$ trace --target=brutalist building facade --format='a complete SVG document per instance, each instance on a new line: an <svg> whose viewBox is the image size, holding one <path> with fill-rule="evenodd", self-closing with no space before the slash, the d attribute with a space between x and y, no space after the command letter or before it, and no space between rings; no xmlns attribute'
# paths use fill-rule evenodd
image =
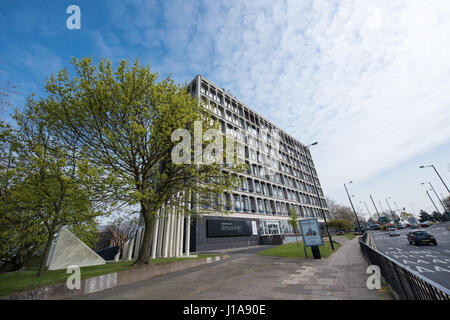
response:
<svg viewBox="0 0 450 320"><path fill-rule="evenodd" d="M188 86L191 93L203 101L221 123L222 131L245 144L245 160L249 170L241 175L241 187L228 194L223 195L228 199L229 207L224 208L229 214L204 214L201 219L192 221L190 232L190 247L193 252L257 245L266 240L271 235L285 235L294 234L289 222L291 210L295 210L301 219L316 218L323 224L322 211L328 219L328 211L321 186L308 148L261 116L223 89L199 75Z"/></svg>

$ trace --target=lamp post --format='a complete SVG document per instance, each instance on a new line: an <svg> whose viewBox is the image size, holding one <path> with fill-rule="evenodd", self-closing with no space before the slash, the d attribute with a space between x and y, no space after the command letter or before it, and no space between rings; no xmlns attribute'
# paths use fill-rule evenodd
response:
<svg viewBox="0 0 450 320"><path fill-rule="evenodd" d="M426 192L428 196L433 204L437 212L440 214L440 212L435 204L428 191L427 189Z"/></svg>
<svg viewBox="0 0 450 320"><path fill-rule="evenodd" d="M385 199L387 204L390 210L390 211L392 215L393 211L387 199L390 199L390 197L386 198Z"/></svg>
<svg viewBox="0 0 450 320"><path fill-rule="evenodd" d="M359 202L364 203L365 206L369 215L369 219L371 217L370 212L367 205L365 201L361 201Z"/></svg>
<svg viewBox="0 0 450 320"><path fill-rule="evenodd" d="M317 187L315 181L310 163L308 162L308 167L311 175L318 199L320 206L320 210L322 214L322 216L324 220L325 225L327 234L330 242L331 249L334 250L334 248L333 241L329 232L328 227L326 216L322 206L322 202L320 199L320 195ZM315 142L311 144L304 147L305 149L309 150L309 147L312 146L319 144L317 143L319 142Z"/></svg>
<svg viewBox="0 0 450 320"><path fill-rule="evenodd" d="M384 212L384 210L381 203L381 199L379 202L379 203L381 210L381 212Z"/></svg>
<svg viewBox="0 0 450 320"><path fill-rule="evenodd" d="M421 168L432 167L440 179L441 181L444 185L449 193L450 193L450 190L449 189L440 175L434 166L435 165L429 165L425 166L422 165L418 167Z"/></svg>
<svg viewBox="0 0 450 320"><path fill-rule="evenodd" d="M360 232L362 232L362 229L358 218L352 202L351 199L350 194L349 196L348 190L346 186L346 184L350 184L354 182L352 181L347 182L349 183L344 183L344 187L348 196L348 198L352 207L354 213L357 221Z"/></svg>
<svg viewBox="0 0 450 320"><path fill-rule="evenodd" d="M445 206L444 204L441 200L434 188L431 183L432 182L428 182L428 183L432 189L432 190L441 204L445 211ZM421 185L425 185L424 181L423 183L422 181Z"/></svg>
<svg viewBox="0 0 450 320"><path fill-rule="evenodd" d="M381 221L380 220L381 218L377 208L373 199L371 195L370 194L370 198L373 204L373 206L374 206L376 211L379 218L380 223Z"/></svg>

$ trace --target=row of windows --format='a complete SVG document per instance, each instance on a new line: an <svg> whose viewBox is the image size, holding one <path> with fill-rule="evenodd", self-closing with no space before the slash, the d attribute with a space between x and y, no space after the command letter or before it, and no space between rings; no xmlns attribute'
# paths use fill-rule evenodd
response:
<svg viewBox="0 0 450 320"><path fill-rule="evenodd" d="M237 116L227 112L226 118L220 113L216 113L219 117L219 119L225 119L232 123L225 124L224 120L220 120L222 127L222 131L225 133L229 133L238 140L265 152L269 153L272 146L274 150L272 152L278 151L277 154L279 154L281 158L288 163L301 167L306 170L306 166L311 160L305 156L303 152L294 149L285 145L278 137L268 133L263 133L256 128ZM238 127L232 127L234 123ZM304 162L304 164L300 162Z"/></svg>
<svg viewBox="0 0 450 320"><path fill-rule="evenodd" d="M293 154L295 153L296 149L302 149L301 144L297 141L278 129L262 118L226 94L222 94L222 92L202 79L200 87L200 93L204 95L206 104L209 105L212 110L218 110L215 112L224 118L224 109L217 104L221 104L241 117L245 118L246 121L251 121L254 125L270 132L279 131L278 137L286 144L286 150ZM197 83L195 81L190 84L190 89L192 93L196 92ZM207 97L216 102L209 101L205 98Z"/></svg>
<svg viewBox="0 0 450 320"><path fill-rule="evenodd" d="M260 222L261 234L264 235L285 234L292 234L295 232L294 231L292 227L287 220L275 220L261 219Z"/></svg>
<svg viewBox="0 0 450 320"><path fill-rule="evenodd" d="M200 207L205 210L214 208L217 209L221 208L228 211L265 214L287 216L291 216L291 210L293 210L301 217L321 218L321 212L319 209L305 206L289 204L289 203L279 201L260 198L244 195L224 193L221 197L215 197L214 200L203 194Z"/></svg>
<svg viewBox="0 0 450 320"><path fill-rule="evenodd" d="M262 182L249 178L241 177L241 190L253 193L261 194L266 196L280 198L292 201L294 201L306 204L312 204L320 206L319 201L317 197L302 193L297 191L282 187L273 184Z"/></svg>
<svg viewBox="0 0 450 320"><path fill-rule="evenodd" d="M262 164L270 166L277 164L278 168L276 169L293 176L301 178L312 183L312 179L309 175L311 170L315 175L316 173L311 161L311 168L297 159L282 152L275 148L277 144L269 143L265 143L255 138L244 132L232 127L230 124L224 125L223 121L220 120L222 124L222 131L229 134L236 139L247 144L245 148L245 154L246 158L256 161ZM297 168L300 168L307 173L304 174ZM249 147L256 147L254 149ZM266 155L262 152L268 153ZM317 179L316 182L318 184Z"/></svg>
<svg viewBox="0 0 450 320"><path fill-rule="evenodd" d="M300 182L296 178L312 183L313 183L313 176L294 167L286 164L276 159L276 157L272 158L271 156L252 149L246 146L244 152L247 159L272 168L273 170L260 166L255 169L255 165L250 166L247 174L252 174L259 177L271 180L277 183L281 183L291 187L295 187L304 191L315 192L312 186L304 185L306 184L300 185ZM241 147L238 151L241 158L243 156ZM285 173L292 176L292 178L282 174L277 172ZM274 154L274 149L269 148L273 156ZM317 186L319 184L318 179L314 178ZM302 165L303 170L310 169L303 165ZM322 192L319 188L319 192L322 196ZM237 138L235 134L233 138ZM246 164L249 164L248 160ZM298 182L298 187L296 182Z"/></svg>
<svg viewBox="0 0 450 320"><path fill-rule="evenodd" d="M251 163L246 162L247 166L247 174L251 175L271 181L275 183L284 185L285 186L297 189L303 191L311 193L316 194L316 190L313 186L298 179L293 178L271 170L265 167L254 164L249 164ZM320 196L324 196L322 190L318 188Z"/></svg>

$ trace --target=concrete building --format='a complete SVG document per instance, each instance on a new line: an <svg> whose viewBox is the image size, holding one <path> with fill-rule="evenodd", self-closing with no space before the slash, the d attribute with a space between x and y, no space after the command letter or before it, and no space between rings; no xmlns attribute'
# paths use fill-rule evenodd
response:
<svg viewBox="0 0 450 320"><path fill-rule="evenodd" d="M202 100L213 113L215 118L220 121L223 133L230 135L245 144L245 159L249 170L241 176L241 187L224 196L232 205L223 209L233 214L226 215L214 213L203 215L202 220L192 220L190 230L190 251L203 251L260 244L265 235L293 234L293 230L288 222L291 208L296 211L301 219L316 218L323 223L322 212L328 216L328 211L321 186L308 148L250 108L226 91L198 74L191 82L188 87L192 95ZM319 198L313 182L318 188Z"/></svg>
<svg viewBox="0 0 450 320"><path fill-rule="evenodd" d="M241 174L241 184L239 188L223 195L222 202L222 213L212 210L212 202L216 199L211 199L211 207L205 203L201 209L209 213L201 213L201 219L194 219L171 207L161 207L156 223L151 246L151 258L188 256L192 252L206 251L256 245L264 243L278 235L289 235L294 233L289 223L291 210L295 210L301 219L316 218L323 227L322 212L328 216L328 212L318 177L308 148L254 111L233 96L210 81L199 75L187 86L192 95L204 101L206 106L213 112L213 116L221 123L222 132L233 137L244 144L242 157L248 166L247 172ZM130 247L122 253L122 259L129 260L136 257L142 241L143 231L138 231Z"/></svg>

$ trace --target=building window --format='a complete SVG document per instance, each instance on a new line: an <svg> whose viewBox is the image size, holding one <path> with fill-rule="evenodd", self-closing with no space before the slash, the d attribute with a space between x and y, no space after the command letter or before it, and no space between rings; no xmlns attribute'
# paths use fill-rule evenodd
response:
<svg viewBox="0 0 450 320"><path fill-rule="evenodd" d="M257 200L258 204L258 212L260 213L264 213L263 204L262 200L260 199Z"/></svg>
<svg viewBox="0 0 450 320"><path fill-rule="evenodd" d="M244 212L248 212L249 210L249 201L247 196L242 196L243 206L243 210Z"/></svg>
<svg viewBox="0 0 450 320"><path fill-rule="evenodd" d="M260 184L260 182L259 181L255 181L255 189L256 193L261 193Z"/></svg>
<svg viewBox="0 0 450 320"><path fill-rule="evenodd" d="M264 200L265 210L266 214L270 214L270 207L269 202L268 200Z"/></svg>
<svg viewBox="0 0 450 320"><path fill-rule="evenodd" d="M234 210L236 211L240 211L241 209L240 196L238 195L234 195Z"/></svg>
<svg viewBox="0 0 450 320"><path fill-rule="evenodd" d="M250 197L250 211L254 213L256 212L256 208L255 199L252 197Z"/></svg>
<svg viewBox="0 0 450 320"><path fill-rule="evenodd" d="M247 186L246 179L242 177L241 178L241 190L245 190L243 191L247 190Z"/></svg>
<svg viewBox="0 0 450 320"><path fill-rule="evenodd" d="M287 210L286 205L287 204L283 203L281 205L282 210L282 214L285 215L287 215Z"/></svg>

